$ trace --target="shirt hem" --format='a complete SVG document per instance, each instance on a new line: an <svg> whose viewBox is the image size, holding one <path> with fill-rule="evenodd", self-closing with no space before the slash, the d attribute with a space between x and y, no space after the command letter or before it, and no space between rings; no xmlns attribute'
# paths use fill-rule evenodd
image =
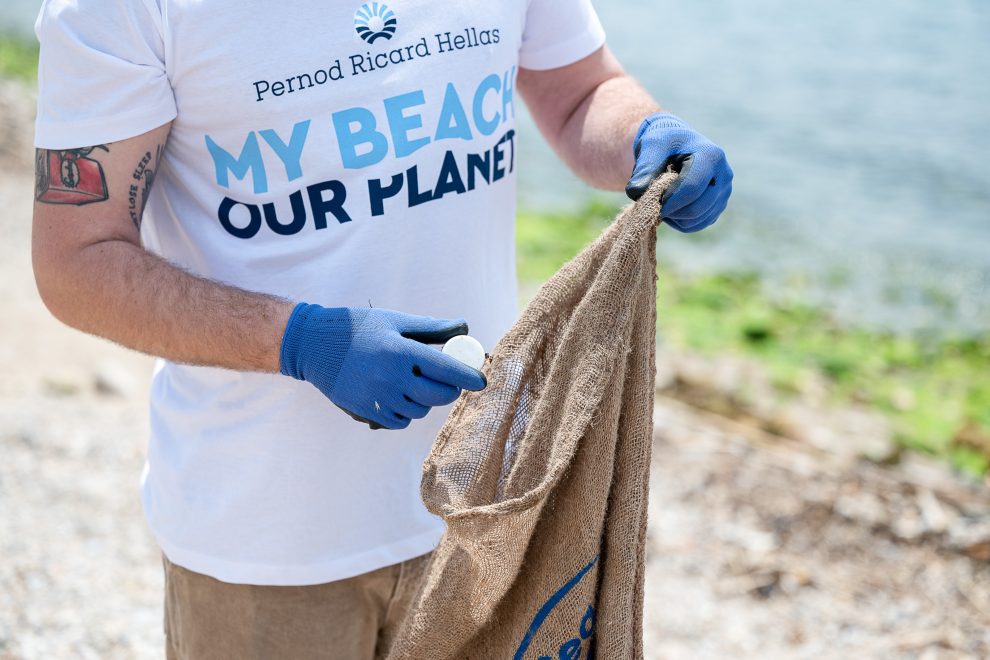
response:
<svg viewBox="0 0 990 660"><path fill-rule="evenodd" d="M436 548L445 530L440 528L355 555L326 562L301 566L279 566L227 560L180 548L169 542L152 530L161 549L170 562L197 573L209 576L226 583L268 586L306 586L338 581L366 573L429 553Z"/></svg>
<svg viewBox="0 0 990 660"><path fill-rule="evenodd" d="M98 144L108 144L142 135L175 119L177 115L176 108L172 107L148 108L120 117L108 117L82 121L74 121L63 122L43 119L40 112L35 125L35 147L41 149L57 150L78 148Z"/></svg>
<svg viewBox="0 0 990 660"><path fill-rule="evenodd" d="M576 62L600 49L606 43L606 37L603 27L597 22L585 29L582 33L563 42L529 53L521 49L519 57L519 65L523 68L533 70L545 70L562 67Z"/></svg>

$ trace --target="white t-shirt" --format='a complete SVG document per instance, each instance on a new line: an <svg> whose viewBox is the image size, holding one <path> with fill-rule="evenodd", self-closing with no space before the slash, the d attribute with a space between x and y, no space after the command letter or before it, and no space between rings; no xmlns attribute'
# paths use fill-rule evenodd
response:
<svg viewBox="0 0 990 660"><path fill-rule="evenodd" d="M62 150L119 141L173 122L141 228L146 247L198 275L254 290L327 306L367 306L468 320L472 332L489 350L516 317L514 220L516 155L517 68L546 69L568 65L604 45L603 30L588 0L391 0L380 2L233 0L46 0L36 27L41 46L36 147ZM165 554L175 563L228 582L288 585L321 583L352 576L431 551L442 535L443 523L426 511L419 497L420 466L449 410L439 408L404 431L371 431L343 414L310 384L283 377L161 362L156 369L151 393L151 438L142 487L145 515Z"/></svg>

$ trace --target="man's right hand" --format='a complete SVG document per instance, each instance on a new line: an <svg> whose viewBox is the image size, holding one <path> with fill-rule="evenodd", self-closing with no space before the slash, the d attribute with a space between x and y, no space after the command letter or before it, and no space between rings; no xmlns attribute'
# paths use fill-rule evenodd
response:
<svg viewBox="0 0 990 660"><path fill-rule="evenodd" d="M425 417L431 407L446 405L457 399L462 389L477 391L487 386L484 374L425 344L440 343L469 331L464 320L450 320L410 315L385 309L365 308L330 308L301 303L295 307L286 327L280 354L282 374L312 383L335 404L357 420L368 423L373 428L404 429L415 419Z"/></svg>

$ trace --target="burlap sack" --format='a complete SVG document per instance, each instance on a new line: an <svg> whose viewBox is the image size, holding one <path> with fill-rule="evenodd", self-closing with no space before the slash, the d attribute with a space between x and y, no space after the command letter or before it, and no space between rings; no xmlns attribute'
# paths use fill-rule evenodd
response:
<svg viewBox="0 0 990 660"><path fill-rule="evenodd" d="M603 235L544 285L509 332L499 342L485 367L489 387L463 397L453 410L423 468L422 495L429 509L449 525L419 589L417 601L388 657L396 659L629 659L642 657L642 613L646 519L655 371L655 239L660 193L675 177L668 173L639 202L623 211Z"/></svg>

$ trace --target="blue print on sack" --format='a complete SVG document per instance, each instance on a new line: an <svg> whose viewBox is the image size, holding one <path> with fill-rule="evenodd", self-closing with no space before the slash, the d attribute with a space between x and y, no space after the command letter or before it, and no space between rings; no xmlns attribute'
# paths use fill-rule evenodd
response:
<svg viewBox="0 0 990 660"><path fill-rule="evenodd" d="M514 655L514 660L523 660L524 656L542 625L554 609L567 595L587 574L598 562L600 556L596 556L593 560L582 569L547 600L537 613ZM578 637L565 641L561 646L559 652L559 660L576 660L580 658L582 642L589 639L594 631L595 617L595 611L593 605L589 605L578 626ZM548 656L543 656L538 660L550 660Z"/></svg>
<svg viewBox="0 0 990 660"><path fill-rule="evenodd" d="M363 40L370 44L381 38L388 40L394 36L397 26L397 19L395 13L384 3L373 2L364 4L355 12L354 23L356 32Z"/></svg>

